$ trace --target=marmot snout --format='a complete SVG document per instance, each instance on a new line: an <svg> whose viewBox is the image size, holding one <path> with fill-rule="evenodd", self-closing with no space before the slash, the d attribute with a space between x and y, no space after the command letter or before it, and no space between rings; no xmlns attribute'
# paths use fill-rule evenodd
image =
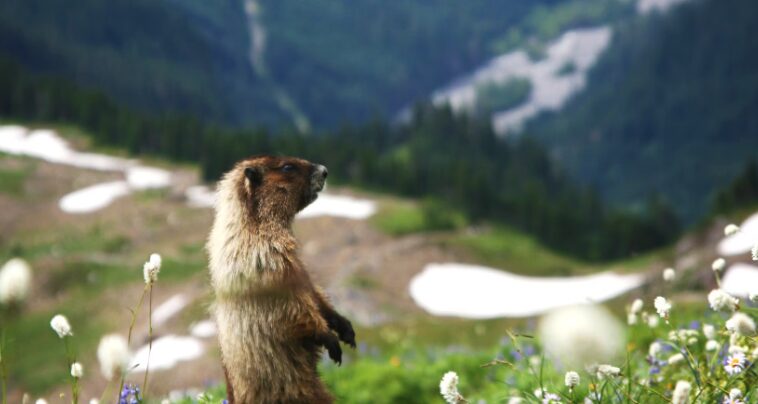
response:
<svg viewBox="0 0 758 404"><path fill-rule="evenodd" d="M333 308L322 291L313 284L297 254L297 246L291 227L295 214L314 201L324 187L328 172L326 167L295 158L262 156L241 161L219 181L214 224L207 245L211 278L215 294L214 314L219 328L219 339L226 376L229 403L329 403L333 401L317 374L317 364L322 348L326 348L332 360L341 364L340 340L355 347L355 336L351 323Z"/></svg>

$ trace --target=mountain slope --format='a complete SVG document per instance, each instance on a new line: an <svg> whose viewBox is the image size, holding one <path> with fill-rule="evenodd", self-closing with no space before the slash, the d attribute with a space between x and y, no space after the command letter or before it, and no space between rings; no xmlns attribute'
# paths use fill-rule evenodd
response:
<svg viewBox="0 0 758 404"><path fill-rule="evenodd" d="M58 75L105 92L117 100L147 111L185 111L202 119L235 126L286 124L301 121L300 127L330 128L346 121L359 122L377 115L390 115L498 53L542 35L552 35L567 26L580 25L626 9L624 5L602 6L598 0L474 1L461 2L425 1L334 0L324 1L227 0L211 2L196 0L116 0L105 3L92 0L78 1L76 7L56 0L10 0L0 3L0 51L34 71Z"/></svg>
<svg viewBox="0 0 758 404"><path fill-rule="evenodd" d="M588 88L562 111L541 117L525 130L550 144L553 154L578 177L594 186L613 202L636 205L657 192L670 200L685 219L692 220L705 210L715 189L728 182L742 169L747 159L758 157L758 61L756 50L758 4L750 0L719 1L701 0L683 5L665 15L636 20L620 27L608 52L591 73Z"/></svg>

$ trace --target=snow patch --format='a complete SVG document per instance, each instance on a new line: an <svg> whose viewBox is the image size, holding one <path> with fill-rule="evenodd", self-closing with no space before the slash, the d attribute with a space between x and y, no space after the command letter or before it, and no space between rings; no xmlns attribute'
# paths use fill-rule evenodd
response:
<svg viewBox="0 0 758 404"><path fill-rule="evenodd" d="M370 200L354 198L349 196L334 195L328 194L321 194L316 201L301 211L296 218L308 218L320 216L330 216L341 217L358 220L365 219L373 215L376 211L376 203Z"/></svg>
<svg viewBox="0 0 758 404"><path fill-rule="evenodd" d="M644 277L638 274L624 275L608 272L585 276L569 277L530 277L518 275L487 267L455 263L433 264L428 265L412 279L409 288L412 298L418 305L431 314L441 316L454 316L479 319L503 317L525 317L537 315L561 307L600 302L613 298L638 287L644 283Z"/></svg>
<svg viewBox="0 0 758 404"><path fill-rule="evenodd" d="M469 110L475 107L477 86L493 83L504 83L515 78L527 78L532 84L532 90L527 100L517 107L494 113L492 120L495 131L502 135L514 130L519 130L525 121L543 111L560 109L572 95L584 88L586 84L586 74L609 44L612 33L611 27L602 26L594 28L570 30L548 46L545 59L532 61L525 50L518 50L504 54L493 59L470 75L458 80L448 87L433 94L432 98L436 104L449 103L454 110ZM573 66L572 70L561 72L564 66Z"/></svg>
<svg viewBox="0 0 758 404"><path fill-rule="evenodd" d="M192 360L199 357L203 354L204 350L203 346L200 340L194 337L185 336L167 335L153 341L149 359L149 371L165 370L173 368L180 362ZM145 372L147 365L149 346L145 345L138 350L135 354L131 364L132 371L139 372Z"/></svg>
<svg viewBox="0 0 758 404"><path fill-rule="evenodd" d="M45 129L30 131L23 126L8 125L0 127L0 151L11 154L33 157L52 163L93 170L123 172L125 181L113 181L90 186L65 195L59 202L59 206L65 213L78 214L90 213L105 208L117 199L137 190L169 187L171 183L171 173L164 169L139 165L137 160L127 159L99 154L76 151L54 131Z"/></svg>
<svg viewBox="0 0 758 404"><path fill-rule="evenodd" d="M726 256L730 256L748 253L755 244L758 243L758 212L749 217L742 223L738 232L721 240L717 248L718 254Z"/></svg>
<svg viewBox="0 0 758 404"><path fill-rule="evenodd" d="M204 320L193 324L190 328L190 335L199 338L209 338L214 336L217 334L217 330L215 322L211 320Z"/></svg>
<svg viewBox="0 0 758 404"><path fill-rule="evenodd" d="M648 14L652 12L664 12L673 6L677 5L687 0L639 0L637 3L637 12L640 14Z"/></svg>
<svg viewBox="0 0 758 404"><path fill-rule="evenodd" d="M163 324L184 309L190 302L184 294L178 294L173 296L159 306L153 311L152 318L153 326L157 327Z"/></svg>
<svg viewBox="0 0 758 404"><path fill-rule="evenodd" d="M215 191L204 185L189 186L185 191L185 195L188 205L193 207L204 208L212 207L215 205L216 195Z"/></svg>
<svg viewBox="0 0 758 404"><path fill-rule="evenodd" d="M59 201L59 206L62 211L73 214L81 214L93 212L104 208L120 197L127 195L131 192L129 185L126 181L113 181L94 185L75 191L64 196Z"/></svg>

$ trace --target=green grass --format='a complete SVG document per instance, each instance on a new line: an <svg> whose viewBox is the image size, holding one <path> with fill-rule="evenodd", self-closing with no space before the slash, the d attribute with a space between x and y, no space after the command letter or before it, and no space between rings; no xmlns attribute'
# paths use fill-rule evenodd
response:
<svg viewBox="0 0 758 404"><path fill-rule="evenodd" d="M31 165L32 161L23 168L0 168L0 194L5 194L14 197L22 196L24 192L24 185L26 180L32 171Z"/></svg>
<svg viewBox="0 0 758 404"><path fill-rule="evenodd" d="M516 273L535 275L567 275L585 270L588 265L579 261L560 255L549 250L531 237L505 227L493 227L474 233L459 233L451 236L442 241L444 246L462 251L471 255L477 262Z"/></svg>
<svg viewBox="0 0 758 404"><path fill-rule="evenodd" d="M384 233L394 236L398 236L416 233L462 229L467 223L466 217L461 212L435 200L429 199L421 202L415 202L400 200L383 201L377 214L371 218L371 223Z"/></svg>

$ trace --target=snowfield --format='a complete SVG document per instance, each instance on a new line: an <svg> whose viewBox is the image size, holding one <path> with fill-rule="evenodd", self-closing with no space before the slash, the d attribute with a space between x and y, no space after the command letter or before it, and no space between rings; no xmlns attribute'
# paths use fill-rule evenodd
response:
<svg viewBox="0 0 758 404"><path fill-rule="evenodd" d="M645 280L643 275L637 274L623 275L607 272L585 276L567 277L530 277L518 275L487 267L454 263L432 264L426 266L423 271L414 277L410 284L410 293L414 301L422 308L431 314L439 316L453 316L477 319L505 317L526 317L538 315L557 308L582 304L602 302L621 295L642 285Z"/></svg>
<svg viewBox="0 0 758 404"><path fill-rule="evenodd" d="M140 165L138 160L127 159L100 154L79 152L70 147L68 143L52 130L29 130L23 126L8 125L0 127L0 152L37 158L53 163L101 171L122 172L125 180L105 182L74 191L62 197L59 202L59 206L62 211L72 214L83 214L95 212L107 207L120 198L139 190L167 188L173 184L171 173L164 169ZM297 218L307 218L323 216L342 217L357 220L363 220L373 215L377 211L376 203L372 200L322 193L316 201L298 214ZM215 191L205 185L193 185L184 190L188 205L200 208L211 208L215 202Z"/></svg>

